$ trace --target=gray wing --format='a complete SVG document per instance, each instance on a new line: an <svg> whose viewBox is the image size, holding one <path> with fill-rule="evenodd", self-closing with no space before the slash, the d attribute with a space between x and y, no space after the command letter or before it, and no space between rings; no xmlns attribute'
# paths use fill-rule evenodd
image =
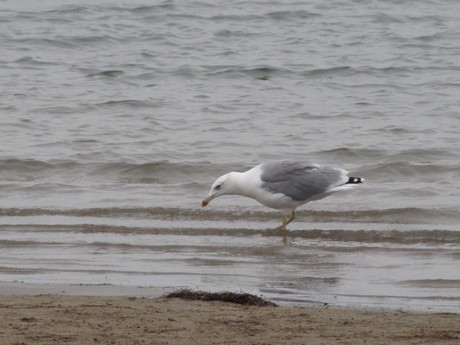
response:
<svg viewBox="0 0 460 345"><path fill-rule="evenodd" d="M262 184L262 188L272 193L281 193L286 195L297 201L307 200L316 195L324 193L333 188L344 184L348 179L344 170L326 167L321 167L317 165L295 161L279 161L261 164L262 172L261 176Z"/></svg>

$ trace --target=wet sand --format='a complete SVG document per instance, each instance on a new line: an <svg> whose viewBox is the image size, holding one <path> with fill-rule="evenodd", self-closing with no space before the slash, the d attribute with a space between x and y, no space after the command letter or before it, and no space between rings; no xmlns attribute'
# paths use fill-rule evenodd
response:
<svg viewBox="0 0 460 345"><path fill-rule="evenodd" d="M422 313L352 308L339 308L324 306L300 307L264 307L244 306L220 302L187 301L178 299L114 296L30 295L0 294L0 345L59 344L147 344L151 345L188 344L307 344L311 345L332 344L460 344L460 314L438 313Z"/></svg>

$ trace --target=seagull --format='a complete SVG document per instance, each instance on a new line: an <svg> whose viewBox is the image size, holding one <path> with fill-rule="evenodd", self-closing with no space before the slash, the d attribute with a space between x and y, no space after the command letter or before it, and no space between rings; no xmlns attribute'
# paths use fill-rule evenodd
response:
<svg viewBox="0 0 460 345"><path fill-rule="evenodd" d="M349 177L347 171L339 168L325 167L315 164L292 160L283 160L263 163L245 172L230 172L218 178L213 184L208 196L202 201L201 206L205 207L215 198L225 195L239 195L251 198L270 208L281 210L285 216L282 223L277 229L286 231L286 226L295 219L297 207L312 201L321 199L335 192L350 189L364 182L364 178L358 177Z"/></svg>

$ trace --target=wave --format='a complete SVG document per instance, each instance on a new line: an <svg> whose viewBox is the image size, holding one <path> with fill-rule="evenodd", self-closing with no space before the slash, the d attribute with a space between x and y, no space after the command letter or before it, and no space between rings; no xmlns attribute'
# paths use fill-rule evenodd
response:
<svg viewBox="0 0 460 345"><path fill-rule="evenodd" d="M287 10L285 11L277 11L271 12L267 14L267 17L274 20L285 21L290 21L294 19L302 19L300 20L309 19L315 17L322 16L318 13L316 13L304 10Z"/></svg>
<svg viewBox="0 0 460 345"><path fill-rule="evenodd" d="M416 286L420 288L433 288L437 289L442 288L454 288L456 289L460 287L460 279L421 279L419 280L404 280L399 282L398 285Z"/></svg>
<svg viewBox="0 0 460 345"><path fill-rule="evenodd" d="M99 217L157 219L181 219L211 221L215 220L234 221L244 219L249 219L256 221L276 220L280 218L279 213L271 211L215 210L161 207L145 208L140 207L132 208L122 208L112 207L110 208L57 209L33 208L0 208L0 216L14 216L18 217L31 216L59 216L82 217ZM400 208L375 210L351 211L317 211L313 210L303 211L298 211L298 215L307 222L348 223L387 224L458 224L458 209L433 209L408 207L410 208Z"/></svg>
<svg viewBox="0 0 460 345"><path fill-rule="evenodd" d="M104 102L95 104L96 107L107 109L118 108L125 107L129 109L134 109L145 108L150 109L158 107L158 101L153 101L130 99L122 99L124 100L108 101ZM99 76L107 72L102 72L96 74ZM109 74L115 71L108 71ZM116 73L121 72L120 70ZM115 75L110 76L114 77Z"/></svg>
<svg viewBox="0 0 460 345"><path fill-rule="evenodd" d="M70 15L73 17L75 14L82 15L86 16L92 14L92 9L91 11L90 7L78 5L64 5L52 10L41 12L42 15L52 15L54 18L56 15L60 17L68 15Z"/></svg>
<svg viewBox="0 0 460 345"><path fill-rule="evenodd" d="M299 76L314 77L319 78L332 75L341 75L345 72L351 72L355 69L349 66L336 66L328 68L318 68L306 70L299 70L293 67L265 65L266 66L235 66L237 65L221 66L217 65L215 66L204 66L205 70L204 75L211 76L220 76L218 77L227 76L233 77L242 76L246 76L263 80L267 80L274 77L298 78Z"/></svg>
<svg viewBox="0 0 460 345"><path fill-rule="evenodd" d="M349 66L333 66L335 67L325 68L321 68L309 70L302 73L304 76L313 77L324 77L334 75L341 75L345 72L351 72L355 69Z"/></svg>
<svg viewBox="0 0 460 345"><path fill-rule="evenodd" d="M0 228L18 233L29 232L32 226L34 233L47 232L60 233L58 232L71 233L75 236L79 234L103 234L139 236L146 235L153 237L163 235L178 237L228 237L237 238L260 237L269 237L316 241L321 241L318 246L322 243L328 248L327 242L335 242L334 246L330 247L330 251L356 251L358 247L361 251L373 249L375 244L413 245L417 244L430 246L437 245L444 246L442 250L455 249L460 243L460 232L448 230L347 230L340 229L328 230L294 230L285 232L277 230L203 227L199 228L179 227L175 228L165 227L138 227L89 224L67 225L29 225L1 225ZM115 246L127 248L139 248L150 249L173 246L178 247L193 246L193 243L173 244L167 244L160 242L153 244L146 243L140 239L138 243L129 243L114 241L110 238L106 240L98 240L94 242L85 241L73 245ZM22 240L19 235L19 239L0 240L0 246L11 247L25 247L35 244L38 240ZM63 241L58 236L52 241L46 239L38 241L42 245L50 245ZM421 251L422 247L410 247L415 251ZM391 247L395 250L402 249L398 247ZM349 246L352 242L357 244ZM202 247L201 243L195 245Z"/></svg>
<svg viewBox="0 0 460 345"><path fill-rule="evenodd" d="M394 162L402 161L422 163L427 161L443 159L458 159L459 157L458 153L450 151L433 148L429 149L411 149L394 151L390 151L382 149L358 148L339 147L334 149L319 151L318 154L322 156L330 156L336 158L342 158L343 156L352 157L367 157L371 158L375 161L382 161L382 160Z"/></svg>
<svg viewBox="0 0 460 345"><path fill-rule="evenodd" d="M86 179L111 176L116 181L128 183L180 183L185 181L190 182L194 180L194 176L216 177L217 175L239 168L234 165L226 164L217 165L206 162L191 163L189 162L177 163L166 161L157 161L145 163L109 162L104 162L100 163L94 162L83 163L72 160L53 160L45 161L30 159L6 159L0 161L0 178L3 182L20 181L37 181L45 177L48 179L57 178L64 176L85 176ZM240 166L241 170L249 168Z"/></svg>
<svg viewBox="0 0 460 345"><path fill-rule="evenodd" d="M266 66L253 66L249 67L233 65L216 65L214 66L204 66L204 72L203 72L205 76L231 77L235 77L244 76L264 80L271 78L275 76L287 76L295 72L286 68L274 66L264 65Z"/></svg>
<svg viewBox="0 0 460 345"><path fill-rule="evenodd" d="M88 77L94 77L98 76L105 77L117 77L123 75L125 72L121 70L103 70L105 71L96 72L89 74L88 73Z"/></svg>
<svg viewBox="0 0 460 345"><path fill-rule="evenodd" d="M260 77L262 75L265 77L279 76L293 78L298 78L299 76L311 78L319 78L359 74L371 75L390 74L396 74L406 72L413 72L413 67L396 67L374 68L370 67L364 69L360 69L346 65L340 66L334 66L323 68L299 69L299 67L275 66L234 66L202 66L208 71L204 74L209 76L216 75L220 76L225 75L243 75ZM353 87L383 86L394 88L400 88L396 86L388 84L358 84Z"/></svg>
<svg viewBox="0 0 460 345"><path fill-rule="evenodd" d="M406 161L394 161L387 163L383 163L363 168L359 170L363 175L370 176L374 179L392 181L396 180L401 181L422 181L426 182L451 181L460 179L460 164L446 164L442 165L438 164L422 164L410 163Z"/></svg>

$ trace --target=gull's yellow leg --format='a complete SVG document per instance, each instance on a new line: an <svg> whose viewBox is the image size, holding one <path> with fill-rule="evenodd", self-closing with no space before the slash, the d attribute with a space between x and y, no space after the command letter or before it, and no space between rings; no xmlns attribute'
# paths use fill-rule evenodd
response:
<svg viewBox="0 0 460 345"><path fill-rule="evenodd" d="M286 231L286 226L295 219L295 211L292 211L292 213L284 218L282 223L278 229L281 230Z"/></svg>

